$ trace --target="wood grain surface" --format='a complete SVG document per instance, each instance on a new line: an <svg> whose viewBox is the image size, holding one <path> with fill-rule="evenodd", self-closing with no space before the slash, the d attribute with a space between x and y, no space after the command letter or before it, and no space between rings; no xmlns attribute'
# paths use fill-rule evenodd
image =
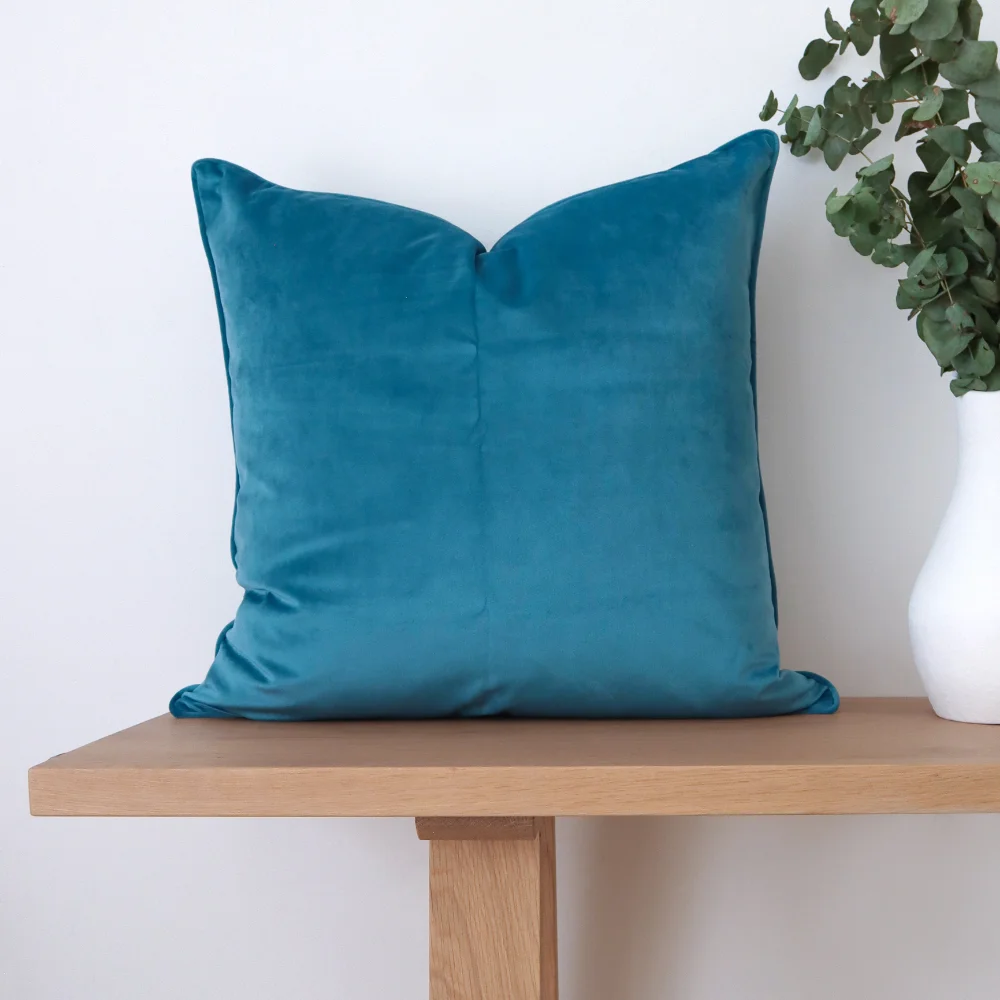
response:
<svg viewBox="0 0 1000 1000"><path fill-rule="evenodd" d="M426 841L437 840L534 840L539 834L538 821L532 817L418 817L415 821L418 838Z"/></svg>
<svg viewBox="0 0 1000 1000"><path fill-rule="evenodd" d="M446 819L436 828L434 818L421 822L424 833L439 829L448 835L443 839L430 838L430 1000L557 1000L557 967L554 822L551 818L527 820L533 836L525 837L529 826L519 826L520 837L510 836L510 825L493 824L501 839L488 839L482 835L490 828L480 819ZM465 823L469 837L463 839L456 836Z"/></svg>
<svg viewBox="0 0 1000 1000"><path fill-rule="evenodd" d="M177 720L163 716L47 761L28 772L31 807L36 815L183 816L364 816L505 817L551 815L689 815L1000 812L1000 727L963 725L937 719L924 699L846 699L838 715L714 721L619 721L455 720L423 722L270 723L229 720Z"/></svg>

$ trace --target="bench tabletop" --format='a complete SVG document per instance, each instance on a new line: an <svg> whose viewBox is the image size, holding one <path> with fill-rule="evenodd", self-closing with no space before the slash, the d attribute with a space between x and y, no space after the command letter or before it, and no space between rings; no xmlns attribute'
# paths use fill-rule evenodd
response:
<svg viewBox="0 0 1000 1000"><path fill-rule="evenodd" d="M966 725L939 720L923 698L845 699L838 715L714 721L566 721L501 719L404 722L265 723L234 720L177 720L164 715L54 758L29 771L30 806L35 815L178 816L574 816L1000 812L1000 727Z"/></svg>

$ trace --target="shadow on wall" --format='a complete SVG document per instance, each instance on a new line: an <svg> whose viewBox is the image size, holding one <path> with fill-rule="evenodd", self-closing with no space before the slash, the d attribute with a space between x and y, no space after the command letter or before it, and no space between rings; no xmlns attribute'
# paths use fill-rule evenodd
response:
<svg viewBox="0 0 1000 1000"><path fill-rule="evenodd" d="M824 169L808 170L801 164L783 162L773 193L758 282L758 373L761 452L778 583L783 665L829 675L845 695L919 695L923 693L911 659L906 625L909 594L935 534L955 478L955 421L953 399L931 356L894 301L897 273L873 265L830 231L802 227L803 212L822 216L822 202L834 183Z"/></svg>
<svg viewBox="0 0 1000 1000"><path fill-rule="evenodd" d="M687 904L684 872L696 848L689 827L653 817L578 821L561 821L560 836L572 842L574 861L583 871L573 874L568 891L560 896L560 943L573 940L572 954L563 949L560 959L565 994L583 1000L630 1000L647 995L643 985L655 976L664 998L679 995L671 970L678 968ZM560 850L560 860L570 852Z"/></svg>
<svg viewBox="0 0 1000 1000"><path fill-rule="evenodd" d="M993 939L995 920L983 920L983 903L1000 893L1000 857L994 849L1000 816L877 816L865 817L622 818L595 820L559 820L561 995L579 1000L737 1000L840 1000L844 997L931 1000L947 997L977 998L1000 995L1000 968Z"/></svg>

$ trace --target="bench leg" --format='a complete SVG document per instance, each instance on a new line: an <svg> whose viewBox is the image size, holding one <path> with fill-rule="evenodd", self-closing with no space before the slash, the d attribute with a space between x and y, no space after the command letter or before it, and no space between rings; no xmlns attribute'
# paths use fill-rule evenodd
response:
<svg viewBox="0 0 1000 1000"><path fill-rule="evenodd" d="M554 820L550 818L417 818L417 836L430 842L430 1000L557 1000L557 957Z"/></svg>

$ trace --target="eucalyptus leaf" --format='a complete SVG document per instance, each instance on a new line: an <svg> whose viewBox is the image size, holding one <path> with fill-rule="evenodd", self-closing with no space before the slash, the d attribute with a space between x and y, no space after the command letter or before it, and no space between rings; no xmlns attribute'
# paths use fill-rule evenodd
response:
<svg viewBox="0 0 1000 1000"><path fill-rule="evenodd" d="M1000 99L1000 68L995 66L987 76L970 84L968 89L975 97L985 97L995 99Z"/></svg>
<svg viewBox="0 0 1000 1000"><path fill-rule="evenodd" d="M849 241L854 249L860 254L864 256L870 256L878 243L878 236L866 228L852 230L849 236Z"/></svg>
<svg viewBox="0 0 1000 1000"><path fill-rule="evenodd" d="M811 117L803 139L804 144L811 147L819 144L823 132L822 121L822 107L817 107L814 111Z"/></svg>
<svg viewBox="0 0 1000 1000"><path fill-rule="evenodd" d="M960 39L953 41L946 39L941 39L923 43L922 47L929 59L937 63L941 63L951 61L957 56Z"/></svg>
<svg viewBox="0 0 1000 1000"><path fill-rule="evenodd" d="M988 385L980 379L972 377L967 378L957 378L951 381L950 386L951 392L957 397L961 397L970 390L985 391Z"/></svg>
<svg viewBox="0 0 1000 1000"><path fill-rule="evenodd" d="M922 53L903 68L902 72L906 72L916 68L929 61L930 57L927 53Z"/></svg>
<svg viewBox="0 0 1000 1000"><path fill-rule="evenodd" d="M941 109L944 102L944 93L942 89L937 87L929 88L920 104L913 115L913 119L919 121L924 121L933 120Z"/></svg>
<svg viewBox="0 0 1000 1000"><path fill-rule="evenodd" d="M922 313L918 320L917 327L919 336L925 342L940 365L950 365L955 357L967 348L976 335L974 330L957 330L950 321L937 321Z"/></svg>
<svg viewBox="0 0 1000 1000"><path fill-rule="evenodd" d="M964 35L962 22L959 17L952 29L941 41L948 43L959 43L964 40Z"/></svg>
<svg viewBox="0 0 1000 1000"><path fill-rule="evenodd" d="M940 67L940 72L950 82L958 86L967 86L989 76L996 65L998 52L997 43L990 41L979 41L968 39L961 43L956 57L953 61L944 63Z"/></svg>
<svg viewBox="0 0 1000 1000"><path fill-rule="evenodd" d="M947 217L940 216L940 202L935 196L926 194L927 185L923 183L920 201L911 196L908 211L911 220L910 237L915 249L908 261L915 257L924 243L944 238L946 229L943 223ZM908 184L912 193L914 185L912 175ZM933 178L925 178L928 183ZM951 220L955 224L958 220Z"/></svg>
<svg viewBox="0 0 1000 1000"><path fill-rule="evenodd" d="M957 372L962 376L972 376L980 378L989 374L994 368L996 359L993 351L982 338L975 338L964 351L952 359L952 364Z"/></svg>
<svg viewBox="0 0 1000 1000"><path fill-rule="evenodd" d="M940 170L931 183L928 189L929 193L936 193L942 191L950 185L955 177L957 166L955 159L949 155Z"/></svg>
<svg viewBox="0 0 1000 1000"><path fill-rule="evenodd" d="M891 153L875 162L862 168L858 173L858 177L871 177L890 169L893 165L895 155Z"/></svg>
<svg viewBox="0 0 1000 1000"><path fill-rule="evenodd" d="M917 143L917 154L926 171L933 176L943 167L949 155L941 146L926 137Z"/></svg>
<svg viewBox="0 0 1000 1000"><path fill-rule="evenodd" d="M831 38L839 41L843 40L846 36L845 30L833 17L831 10L828 8L825 13L825 19L826 29Z"/></svg>
<svg viewBox="0 0 1000 1000"><path fill-rule="evenodd" d="M880 170L875 174L866 175L863 179L859 173L859 183L863 184L879 196L883 207L883 221L887 224L895 220L898 215L901 219L902 208L900 204L898 195L891 189L895 178L895 168L891 166L886 170Z"/></svg>
<svg viewBox="0 0 1000 1000"><path fill-rule="evenodd" d="M953 29L958 21L959 0L929 0L926 9L920 17L909 26L910 33L919 41L925 42L945 38Z"/></svg>
<svg viewBox="0 0 1000 1000"><path fill-rule="evenodd" d="M853 154L858 154L881 134L881 130L877 128L870 129L852 143L849 151Z"/></svg>
<svg viewBox="0 0 1000 1000"><path fill-rule="evenodd" d="M866 226L878 218L880 214L879 200L869 191L862 188L853 198L855 213L854 221L856 226Z"/></svg>
<svg viewBox="0 0 1000 1000"><path fill-rule="evenodd" d="M983 13L983 9L978 0L963 0L960 9L960 14L964 36L970 39L978 39Z"/></svg>
<svg viewBox="0 0 1000 1000"><path fill-rule="evenodd" d="M908 270L908 277L913 278L919 276L928 265L932 263L936 250L935 246L932 245L921 250L909 265Z"/></svg>
<svg viewBox="0 0 1000 1000"><path fill-rule="evenodd" d="M977 331L988 343L1000 345L1000 338L997 333L996 322L991 313L991 309L995 309L994 305L985 300L975 291L974 287L966 283L965 276L961 276L951 281L951 292L953 300L962 305L972 316L973 323Z"/></svg>
<svg viewBox="0 0 1000 1000"><path fill-rule="evenodd" d="M991 148L985 138L985 126L980 122L972 122L966 129L967 133L977 148L984 152Z"/></svg>
<svg viewBox="0 0 1000 1000"><path fill-rule="evenodd" d="M895 139L898 141L911 132L925 127L923 123L917 123L915 128L912 123L914 108L908 108L901 117L899 126L896 133Z"/></svg>
<svg viewBox="0 0 1000 1000"><path fill-rule="evenodd" d="M994 131L988 128L983 128L983 136L987 146L996 152L1000 153L1000 132Z"/></svg>
<svg viewBox="0 0 1000 1000"><path fill-rule="evenodd" d="M945 310L945 317L950 325L957 331L973 328L975 324L967 311L959 304L953 304Z"/></svg>
<svg viewBox="0 0 1000 1000"><path fill-rule="evenodd" d="M964 229L981 229L984 225L984 216L985 204L982 198L973 191L960 185L952 188L949 195L960 205L959 215Z"/></svg>
<svg viewBox="0 0 1000 1000"><path fill-rule="evenodd" d="M806 146L801 136L791 142L789 147L791 154L797 157L801 157L807 155L810 151L810 147Z"/></svg>
<svg viewBox="0 0 1000 1000"><path fill-rule="evenodd" d="M947 87L943 92L943 103L938 118L944 125L953 125L963 121L969 117L969 96L966 91Z"/></svg>
<svg viewBox="0 0 1000 1000"><path fill-rule="evenodd" d="M852 200L850 195L839 195L836 188L828 197L826 201L826 213L828 217L835 215L842 211Z"/></svg>
<svg viewBox="0 0 1000 1000"><path fill-rule="evenodd" d="M981 97L975 99L975 104L976 112L985 126L995 131L1000 131L1000 100L989 98Z"/></svg>
<svg viewBox="0 0 1000 1000"><path fill-rule="evenodd" d="M908 33L897 35L887 32L880 36L880 68L883 76L887 79L897 74L914 59L915 40Z"/></svg>
<svg viewBox="0 0 1000 1000"><path fill-rule="evenodd" d="M956 276L964 274L968 271L969 264L968 257L958 247L950 247L946 252L946 274L949 276Z"/></svg>
<svg viewBox="0 0 1000 1000"><path fill-rule="evenodd" d="M928 0L886 0L880 5L883 12L896 24L909 24L917 20L924 13L928 6Z"/></svg>
<svg viewBox="0 0 1000 1000"><path fill-rule="evenodd" d="M864 130L861 118L856 109L850 108L843 115L839 116L829 131L833 134L847 140L852 141L860 136Z"/></svg>
<svg viewBox="0 0 1000 1000"><path fill-rule="evenodd" d="M912 295L908 289L907 281L900 281L897 288L896 299L896 306L900 309L914 309L919 310L924 304L923 300Z"/></svg>
<svg viewBox="0 0 1000 1000"><path fill-rule="evenodd" d="M885 241L877 244L872 255L872 259L874 263L890 268L894 268L900 265L904 259L903 247L889 241Z"/></svg>
<svg viewBox="0 0 1000 1000"><path fill-rule="evenodd" d="M829 167L834 170L838 168L846 157L850 149L850 143L846 140L839 136L834 135L829 137L823 146L824 159Z"/></svg>
<svg viewBox="0 0 1000 1000"><path fill-rule="evenodd" d="M862 98L862 91L846 75L840 77L827 91L824 99L827 106L835 111L844 112L858 104Z"/></svg>
<svg viewBox="0 0 1000 1000"><path fill-rule="evenodd" d="M969 163L965 169L965 177L968 187L977 194L981 196L987 196L991 194L996 186L1000 184L1000 163L988 163L980 161L975 163Z"/></svg>
<svg viewBox="0 0 1000 1000"><path fill-rule="evenodd" d="M958 160L962 162L967 161L971 151L971 143L965 131L957 126L939 126L929 130L927 134L927 140L936 144Z"/></svg>
<svg viewBox="0 0 1000 1000"><path fill-rule="evenodd" d="M865 84L861 89L859 97L862 102L874 107L881 103L891 100L892 92L891 83L883 79L878 74L874 73L866 79Z"/></svg>
<svg viewBox="0 0 1000 1000"><path fill-rule="evenodd" d="M921 67L894 75L890 79L892 96L894 100L907 100L917 98L930 81L925 78L925 67Z"/></svg>
<svg viewBox="0 0 1000 1000"><path fill-rule="evenodd" d="M850 10L852 26L859 25L869 35L873 37L880 35L891 27L891 23L887 17L881 14L878 8L878 0L853 0Z"/></svg>
<svg viewBox="0 0 1000 1000"><path fill-rule="evenodd" d="M988 274L992 269L993 262L996 260L997 248L996 240L992 233L985 229L966 229L967 235L982 251L988 262Z"/></svg>
<svg viewBox="0 0 1000 1000"><path fill-rule="evenodd" d="M941 294L941 281L931 280L930 283L908 278L901 281L901 288L905 288L906 293L912 297L918 304L922 306L935 299Z"/></svg>
<svg viewBox="0 0 1000 1000"><path fill-rule="evenodd" d="M847 30L847 35L843 44L849 42L853 43L858 54L862 56L867 55L874 43L874 35L867 29L863 23L859 21L851 25Z"/></svg>
<svg viewBox="0 0 1000 1000"><path fill-rule="evenodd" d="M809 43L799 64L800 75L807 80L815 80L823 70L829 65L837 51L838 45L821 39L815 39Z"/></svg>
<svg viewBox="0 0 1000 1000"><path fill-rule="evenodd" d="M849 205L838 213L827 218L837 235L844 238L849 237L854 229L853 214L853 205Z"/></svg>
<svg viewBox="0 0 1000 1000"><path fill-rule="evenodd" d="M990 303L996 303L1000 302L1000 294L995 281L979 276L973 275L970 280L973 287L978 295Z"/></svg>
<svg viewBox="0 0 1000 1000"><path fill-rule="evenodd" d="M778 123L779 126L787 124L792 117L798 105L798 95L796 94L789 103Z"/></svg>
<svg viewBox="0 0 1000 1000"><path fill-rule="evenodd" d="M974 351L975 367L976 373L981 377L987 375L995 368L996 360L996 356L994 350L981 338L974 343L974 347L969 348Z"/></svg>

